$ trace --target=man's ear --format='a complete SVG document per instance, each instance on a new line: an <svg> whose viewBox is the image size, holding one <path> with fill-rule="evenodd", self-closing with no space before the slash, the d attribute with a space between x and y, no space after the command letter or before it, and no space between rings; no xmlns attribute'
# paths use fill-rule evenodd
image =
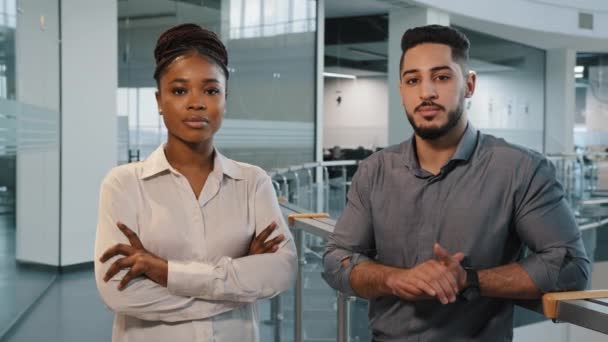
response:
<svg viewBox="0 0 608 342"><path fill-rule="evenodd" d="M465 97L470 99L473 95L475 90L476 84L476 75L475 71L470 70L468 73L465 80L466 84L466 88Z"/></svg>

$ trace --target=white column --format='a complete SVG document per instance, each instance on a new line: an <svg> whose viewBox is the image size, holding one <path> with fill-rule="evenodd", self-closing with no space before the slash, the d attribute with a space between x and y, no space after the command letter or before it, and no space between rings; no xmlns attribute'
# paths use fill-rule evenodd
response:
<svg viewBox="0 0 608 342"><path fill-rule="evenodd" d="M389 52L388 65L389 110L388 123L388 145L397 144L407 139L414 133L406 117L399 93L399 67L401 56L401 38L405 31L410 28L432 24L449 25L450 21L449 14L438 10L425 8L417 8L398 11L391 11L389 14L389 31L388 48Z"/></svg>
<svg viewBox="0 0 608 342"><path fill-rule="evenodd" d="M576 61L576 52L571 49L555 49L546 51L546 92L545 99L546 103L545 110L545 153L573 153L573 137L575 102L575 86L574 69Z"/></svg>
<svg viewBox="0 0 608 342"><path fill-rule="evenodd" d="M62 200L61 213L61 266L65 266L93 260L93 252L100 183L107 172L116 165L117 155L117 130L116 107L117 75L117 0L62 0L61 10L62 26L61 63L62 77L61 81L62 97L61 196Z"/></svg>
<svg viewBox="0 0 608 342"><path fill-rule="evenodd" d="M325 80L323 77L323 72L325 69L325 0L317 0L317 51L316 70L317 74L316 80L315 109L316 113L315 120L315 161L319 162L323 162L323 101L325 90ZM323 182L323 173L321 168L317 168L317 178L316 180L319 184ZM317 201L320 203L323 201Z"/></svg>
<svg viewBox="0 0 608 342"><path fill-rule="evenodd" d="M59 1L39 0L20 0L15 36L16 76L17 80L16 93L18 104L11 101L2 101L2 110L18 116L17 142L19 147L16 158L16 226L16 258L21 262L34 263L57 266L59 259L59 211L60 205L59 172L60 168L59 155L59 79Z"/></svg>

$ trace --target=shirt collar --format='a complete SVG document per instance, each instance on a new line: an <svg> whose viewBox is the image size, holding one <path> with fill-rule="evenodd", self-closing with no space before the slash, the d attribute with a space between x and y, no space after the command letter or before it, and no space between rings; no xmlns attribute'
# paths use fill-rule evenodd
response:
<svg viewBox="0 0 608 342"><path fill-rule="evenodd" d="M470 160L470 158L474 151L477 144L478 136L478 130L469 122L454 154L446 164L447 165L454 161L460 160L465 162ZM413 135L410 139L402 143L401 149L404 157L404 161L406 166L422 176L426 175L428 173L421 169L419 163L416 150L415 139Z"/></svg>
<svg viewBox="0 0 608 342"><path fill-rule="evenodd" d="M151 177L168 171L176 174L180 173L170 165L166 157L164 150L165 145L163 144L150 154L143 162L143 171L140 179L146 179ZM234 179L244 179L243 173L238 163L222 155L217 148L214 148L214 168L211 174L224 175Z"/></svg>
<svg viewBox="0 0 608 342"><path fill-rule="evenodd" d="M472 154L477 144L478 136L478 132L469 121L466 129L464 134L459 143L456 151L448 163L451 161L461 160L464 161L469 161Z"/></svg>

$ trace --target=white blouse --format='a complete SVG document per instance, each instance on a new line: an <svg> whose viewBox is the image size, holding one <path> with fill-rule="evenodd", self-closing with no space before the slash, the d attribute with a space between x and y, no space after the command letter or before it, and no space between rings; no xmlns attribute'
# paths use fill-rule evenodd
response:
<svg viewBox="0 0 608 342"><path fill-rule="evenodd" d="M256 300L275 296L293 286L297 269L297 254L293 240L282 215L269 176L259 167L233 161L223 156L216 150L213 168L198 199L184 176L170 166L164 153L164 147L160 146L145 161L119 166L111 170L102 183L95 249L95 277L100 294L107 306L116 313L113 330L113 341L259 341ZM100 264L99 259L105 250L118 243L129 244L128 240L115 225L119 221L123 222L137 234L146 249L168 261L168 287L163 287L142 276L133 281L122 291L117 290L117 285L128 270L123 270L106 283L102 277L119 256ZM253 236L262 232L273 220L279 226L268 239L283 233L286 238L276 253L247 256L248 248Z"/></svg>

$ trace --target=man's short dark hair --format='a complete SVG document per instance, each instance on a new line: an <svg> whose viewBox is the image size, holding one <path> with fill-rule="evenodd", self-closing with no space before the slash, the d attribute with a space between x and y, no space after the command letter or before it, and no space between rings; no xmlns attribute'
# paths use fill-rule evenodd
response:
<svg viewBox="0 0 608 342"><path fill-rule="evenodd" d="M453 60L460 64L465 74L468 72L469 49L470 43L465 34L454 28L448 26L436 25L429 25L413 28L407 30L402 37L401 42L402 55L401 55L399 71L400 75L403 64L404 56L407 50L424 43L434 43L448 45L451 49Z"/></svg>

